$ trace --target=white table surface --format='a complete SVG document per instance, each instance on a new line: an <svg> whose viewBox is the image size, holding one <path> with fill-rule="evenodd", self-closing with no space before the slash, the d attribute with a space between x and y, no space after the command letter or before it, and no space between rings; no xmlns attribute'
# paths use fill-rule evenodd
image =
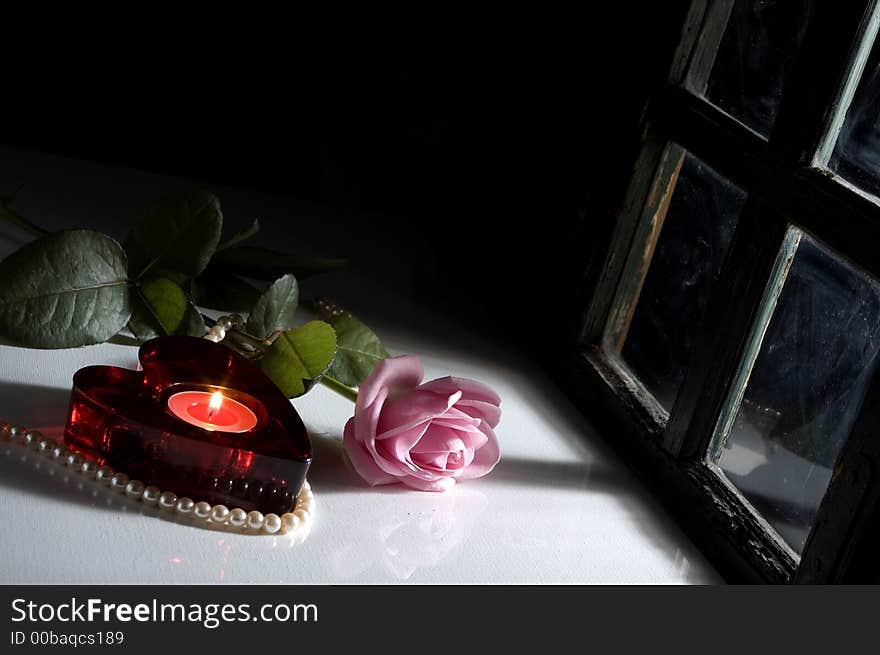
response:
<svg viewBox="0 0 880 655"><path fill-rule="evenodd" d="M418 299L425 288L423 253L401 219L373 215L359 219L267 194L216 188L229 223L238 228L255 214L265 220L261 243L335 253L328 245L347 239L352 262L347 271L302 283L305 293L330 292L377 329L391 354L416 353L423 358L427 379L451 374L485 381L501 394L503 415L498 431L503 459L490 477L465 482L446 494L411 491L398 487L370 488L361 482L341 454L341 431L353 405L322 387L293 402L312 434L315 456L309 476L316 494L317 512L312 532L301 542L286 536L245 536L180 524L81 481L33 455L21 462L22 448L0 443L0 583L719 583L716 572L535 363L500 339L471 331L426 308ZM25 182L16 207L34 221L51 228L90 226L121 237L136 209L181 181L151 174L0 148L0 195ZM72 375L80 367L99 363L133 367L137 357L132 346L108 344L77 349L44 352L0 344L0 417L61 435ZM25 241L22 233L0 224L0 257ZM411 246L403 249L378 236L394 232Z"/></svg>

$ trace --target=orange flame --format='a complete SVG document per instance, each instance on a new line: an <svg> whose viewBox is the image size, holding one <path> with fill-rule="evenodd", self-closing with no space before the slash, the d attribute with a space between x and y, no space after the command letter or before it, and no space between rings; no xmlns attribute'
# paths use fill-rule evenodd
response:
<svg viewBox="0 0 880 655"><path fill-rule="evenodd" d="M209 420L222 406L224 400L224 396L221 392L217 391L212 394L209 403L209 409L208 416Z"/></svg>

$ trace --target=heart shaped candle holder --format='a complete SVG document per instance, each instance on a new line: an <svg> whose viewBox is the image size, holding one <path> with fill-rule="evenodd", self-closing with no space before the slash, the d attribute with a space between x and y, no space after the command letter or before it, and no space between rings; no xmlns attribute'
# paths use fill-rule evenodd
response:
<svg viewBox="0 0 880 655"><path fill-rule="evenodd" d="M281 515L292 510L311 461L311 445L305 426L286 397L259 368L226 346L195 337L172 336L153 339L140 346L139 354L142 370L137 371L111 366L88 366L75 373L65 437L67 447L161 489L211 503Z"/></svg>

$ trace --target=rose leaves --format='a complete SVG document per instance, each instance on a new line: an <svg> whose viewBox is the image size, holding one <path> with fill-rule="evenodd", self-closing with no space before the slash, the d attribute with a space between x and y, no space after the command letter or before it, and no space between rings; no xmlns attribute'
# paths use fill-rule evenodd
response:
<svg viewBox="0 0 880 655"><path fill-rule="evenodd" d="M262 338L268 338L275 330L283 329L291 324L299 302L299 291L296 278L290 274L286 274L277 280L259 297L249 315L246 326L249 333Z"/></svg>
<svg viewBox="0 0 880 655"><path fill-rule="evenodd" d="M129 271L132 279L144 279L150 275L159 275L170 272L187 277L195 277L203 271L211 259L218 244L222 227L222 215L218 199L212 193L197 190L177 193L165 197L145 211L131 229L125 241L125 247L129 262Z"/></svg>
<svg viewBox="0 0 880 655"><path fill-rule="evenodd" d="M157 336L172 335L203 336L208 329L198 307L249 314L241 336L262 345L252 352L252 358L290 398L303 394L325 375L335 386L356 387L368 376L377 362L389 356L374 332L352 315L341 314L295 327L294 320L300 301L299 279L343 267L345 260L304 257L244 244L261 229L257 220L222 242L223 216L218 198L208 191L190 190L169 194L145 210L128 231L123 246L104 234L86 229L46 233L35 226L31 233L41 236L0 262L0 335L28 347L67 348L105 342L125 327L141 342Z"/></svg>
<svg viewBox="0 0 880 655"><path fill-rule="evenodd" d="M336 335L332 327L323 321L311 321L303 325L283 332L266 351L260 362L262 369L289 399L306 393L318 381L328 368L335 355L337 346Z"/></svg>
<svg viewBox="0 0 880 655"><path fill-rule="evenodd" d="M64 348L100 343L112 337L126 324L131 313L131 304L126 255L120 245L108 236L89 230L72 230L46 235L28 244L0 262L0 334L21 344L37 348Z"/></svg>
<svg viewBox="0 0 880 655"><path fill-rule="evenodd" d="M365 380L379 361L389 356L376 334L354 316L348 315L340 315L329 320L336 333L337 343L337 352L327 372L328 376L350 387L357 387Z"/></svg>

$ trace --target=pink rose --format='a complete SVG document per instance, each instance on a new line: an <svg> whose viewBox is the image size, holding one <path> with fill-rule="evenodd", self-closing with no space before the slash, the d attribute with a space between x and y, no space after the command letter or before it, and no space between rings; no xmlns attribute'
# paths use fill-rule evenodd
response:
<svg viewBox="0 0 880 655"><path fill-rule="evenodd" d="M448 377L421 384L424 373L419 357L401 356L380 361L359 388L354 415L344 427L344 447L357 472L372 486L400 482L414 489L429 491L444 491L452 488L457 480L481 477L490 472L500 459L499 445L493 430L500 420L500 397L487 386L472 380Z"/></svg>

